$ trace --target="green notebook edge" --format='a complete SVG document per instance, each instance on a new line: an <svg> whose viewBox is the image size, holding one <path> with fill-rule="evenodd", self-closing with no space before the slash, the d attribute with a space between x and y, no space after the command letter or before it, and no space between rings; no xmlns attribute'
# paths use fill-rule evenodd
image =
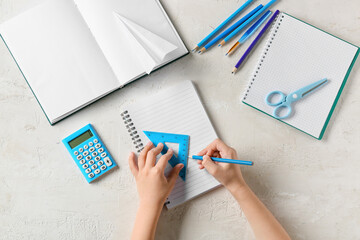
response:
<svg viewBox="0 0 360 240"><path fill-rule="evenodd" d="M342 84L333 103L332 107L325 122L319 137L316 137L296 127L276 118L269 114L243 101L241 102L246 105L251 107L273 118L306 134L318 140L322 139L324 135L333 113L339 100L343 90L345 87L347 81L354 66L357 59L360 54L360 48L357 46L334 35L323 30L319 28L304 21L284 12L281 12L304 23L317 29L334 37L355 47L358 48L357 52L356 52L352 62L349 67L347 72L342 82Z"/></svg>
<svg viewBox="0 0 360 240"><path fill-rule="evenodd" d="M1 33L0 36L6 47L10 53L11 56L15 62L22 75L30 89L36 100L40 106L41 109L46 117L46 118L50 124L51 125L53 125L47 115L39 101L36 95L30 85L25 75L19 65L12 52L11 51L4 38Z"/></svg>
<svg viewBox="0 0 360 240"><path fill-rule="evenodd" d="M339 100L343 90L344 89L351 72L360 53L360 48L358 48L358 50L355 55L353 60L349 68L345 77L339 90L337 96L329 113L327 119L325 123L318 139L319 140L321 140L330 121L332 115Z"/></svg>
<svg viewBox="0 0 360 240"><path fill-rule="evenodd" d="M150 75L168 65L186 56L190 53L188 48L187 48L185 44L184 45L187 51L186 53L171 61L156 69L149 74L144 75L128 83L123 85L123 86L112 91L98 99L66 116L57 121L53 123L51 123L51 122L33 90L28 81L25 75L21 69L17 61L11 51L2 35L0 33L0 37L4 43L9 52L16 64L26 82L35 98L44 114L47 120L51 126L53 126L58 123L66 119L76 113L87 108L88 107L101 100L107 96L115 92L124 88L134 82Z"/></svg>

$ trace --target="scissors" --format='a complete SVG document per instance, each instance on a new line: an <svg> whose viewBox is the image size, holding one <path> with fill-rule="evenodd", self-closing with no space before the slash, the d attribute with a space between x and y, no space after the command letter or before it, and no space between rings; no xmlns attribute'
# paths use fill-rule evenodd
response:
<svg viewBox="0 0 360 240"><path fill-rule="evenodd" d="M317 89L329 81L325 78L323 79L315 82L302 88L287 95L280 91L273 91L268 94L265 99L266 104L270 106L275 106L275 108L273 112L273 116L278 119L284 119L289 117L292 112L292 103L297 101L308 95L310 93ZM281 99L275 102L271 102L272 97L276 96L274 95L279 95ZM282 108L286 108L287 110L286 114L282 116L279 115L279 113Z"/></svg>

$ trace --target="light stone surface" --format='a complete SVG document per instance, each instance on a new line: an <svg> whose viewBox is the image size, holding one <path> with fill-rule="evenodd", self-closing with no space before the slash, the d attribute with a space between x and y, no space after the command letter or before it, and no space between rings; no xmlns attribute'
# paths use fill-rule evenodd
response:
<svg viewBox="0 0 360 240"><path fill-rule="evenodd" d="M245 178L254 191L285 227L293 239L360 239L360 73L358 60L340 99L323 140L318 141L294 129L272 119L240 103L239 99L261 51L261 47L257 48L241 71L233 77L230 72L234 64L250 43L250 40L233 58L223 57L230 44L221 49L214 49L202 56L191 54L145 78L131 84L84 109L54 126L50 126L43 113L4 44L0 44L0 239L129 239L138 203L135 183L127 166L127 156L132 147L120 117L120 108L140 97L146 96L186 79L191 79L199 90L200 96L215 128L222 139L237 150L241 158L255 161L254 167L242 168ZM230 194L222 187L178 207L162 213L157 232L157 239L255 239L244 215ZM360 42L360 0L339 1L335 0L280 0L272 9L280 9L359 46ZM240 0L163 0L164 5L189 50L244 1ZM120 167L94 184L87 184L62 144L61 139L89 122L94 125ZM0 0L0 23L41 2L41 0ZM252 5L266 2L262 0Z"/></svg>

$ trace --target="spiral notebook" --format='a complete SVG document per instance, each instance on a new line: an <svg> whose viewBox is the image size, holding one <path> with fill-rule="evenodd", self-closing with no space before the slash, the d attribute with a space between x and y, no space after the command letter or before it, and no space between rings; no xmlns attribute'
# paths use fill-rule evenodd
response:
<svg viewBox="0 0 360 240"><path fill-rule="evenodd" d="M327 77L329 82L319 90L300 100L293 105L293 114L288 118L283 120L279 120L308 134L320 140L323 135L352 68L359 53L359 48L349 43L319 29L293 17L285 13L281 13L274 24L271 29L263 51L249 82L242 99L244 103L272 117L273 107L269 106L265 103L265 98L268 93L274 90L279 90L286 94L299 89L309 84Z"/></svg>
<svg viewBox="0 0 360 240"><path fill-rule="evenodd" d="M146 98L126 107L122 112L122 116L136 150L140 152L149 140L143 133L144 130L189 135L190 139L189 155L196 154L218 137L205 111L194 87L191 81L184 81L176 86L166 89L155 95ZM196 161L188 158L188 163L185 183L179 176L176 182L175 186L166 203L167 208L172 208L212 189L221 184L216 180L205 170L200 170ZM166 172L171 170L169 163Z"/></svg>

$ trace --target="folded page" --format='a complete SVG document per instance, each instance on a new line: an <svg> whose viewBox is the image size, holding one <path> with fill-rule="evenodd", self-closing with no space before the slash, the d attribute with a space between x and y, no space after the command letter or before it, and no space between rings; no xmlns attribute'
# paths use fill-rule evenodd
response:
<svg viewBox="0 0 360 240"><path fill-rule="evenodd" d="M134 44L134 48L141 50L139 51L135 50L140 61L142 61L144 66L145 71L149 74L153 69L163 61L166 56L177 49L177 46L176 46L159 36L126 18L117 13L113 14L126 26L129 31L130 39L130 44Z"/></svg>
<svg viewBox="0 0 360 240"><path fill-rule="evenodd" d="M125 84L151 71L152 65L156 65L156 68L174 59L187 53L187 50L171 24L161 6L157 0L74 0L99 45L115 73L121 85ZM163 53L169 51L169 47L161 48L153 46L154 41L158 47L160 39L168 42L167 46L175 45L177 49L162 57ZM138 51L134 49L132 41L136 39L138 45L145 49ZM121 20L119 25L119 18L114 16L114 12L122 16L128 24L124 24ZM160 61L155 56L160 56ZM149 54L152 56L144 56Z"/></svg>

